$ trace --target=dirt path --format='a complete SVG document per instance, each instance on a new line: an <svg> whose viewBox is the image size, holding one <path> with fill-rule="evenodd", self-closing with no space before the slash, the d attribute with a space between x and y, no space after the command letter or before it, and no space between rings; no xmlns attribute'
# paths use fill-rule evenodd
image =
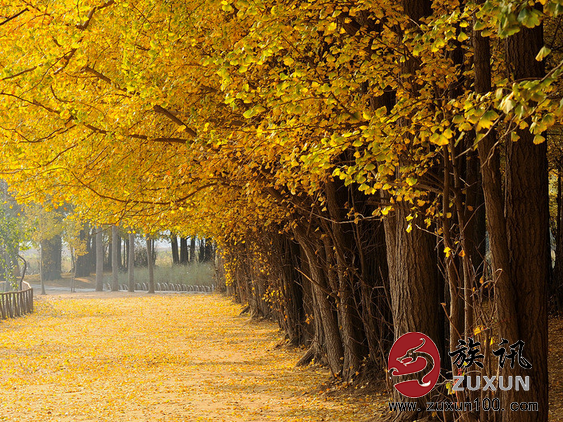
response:
<svg viewBox="0 0 563 422"><path fill-rule="evenodd" d="M302 352L274 348L280 339L275 324L256 323L238 315L240 307L218 295L156 295L117 293L51 295L38 298L35 315L0 323L0 420L13 421L347 421L361 421L382 413L381 401L369 396L332 398L313 392L326 378L327 374L320 369L293 369Z"/></svg>

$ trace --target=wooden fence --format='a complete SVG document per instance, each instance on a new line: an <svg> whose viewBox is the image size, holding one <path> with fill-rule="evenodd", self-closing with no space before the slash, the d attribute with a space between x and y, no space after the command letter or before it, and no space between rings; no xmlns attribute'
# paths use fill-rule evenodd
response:
<svg viewBox="0 0 563 422"><path fill-rule="evenodd" d="M5 292L0 293L0 310L1 318L4 319L18 317L33 312L33 289L25 282L21 291Z"/></svg>

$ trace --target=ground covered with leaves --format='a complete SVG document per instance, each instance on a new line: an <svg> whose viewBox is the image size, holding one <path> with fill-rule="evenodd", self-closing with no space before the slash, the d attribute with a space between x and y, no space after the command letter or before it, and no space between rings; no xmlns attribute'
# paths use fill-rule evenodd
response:
<svg viewBox="0 0 563 422"><path fill-rule="evenodd" d="M120 293L50 295L37 298L35 313L26 317L2 322L0 328L0 420L22 421L363 421L383 413L385 403L380 397L345 393L336 395L320 393L319 387L327 378L328 373L318 368L295 369L294 365L303 351L277 347L281 339L276 325L266 322L254 322L240 314L240 307L220 295L159 295Z"/></svg>

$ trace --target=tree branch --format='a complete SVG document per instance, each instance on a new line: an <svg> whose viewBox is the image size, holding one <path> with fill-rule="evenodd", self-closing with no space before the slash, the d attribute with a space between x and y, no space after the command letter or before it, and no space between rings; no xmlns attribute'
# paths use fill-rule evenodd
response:
<svg viewBox="0 0 563 422"><path fill-rule="evenodd" d="M76 25L77 28L83 30L87 29L96 11L103 9L110 6L114 4L115 2L114 0L110 0L100 6L97 6L91 9L87 16L87 20L83 23L79 24Z"/></svg>
<svg viewBox="0 0 563 422"><path fill-rule="evenodd" d="M151 205L168 206L181 203L185 201L199 192L210 187L218 185L216 182L210 182L202 185L194 189L194 190L182 197L168 201L150 201L144 200L124 199L104 194L100 192L81 179L76 173L71 170L68 171L80 185L89 190L97 196L101 198L121 203L130 204L137 204Z"/></svg>
<svg viewBox="0 0 563 422"><path fill-rule="evenodd" d="M7 23L16 18L24 13L30 9L26 8L24 9L18 13L8 18L1 22L0 21L0 26L1 26Z"/></svg>
<svg viewBox="0 0 563 422"><path fill-rule="evenodd" d="M197 137L197 132L189 127L180 119L173 113L159 105L155 105L152 110L157 113L165 116L173 122L180 126L186 126L186 132L193 137ZM113 82L112 79L98 71L89 66L82 67L82 71L90 73L98 78L115 87L119 90L123 92L129 92L124 88L120 87ZM168 139L174 139L173 137ZM185 142L185 140L182 141Z"/></svg>
<svg viewBox="0 0 563 422"><path fill-rule="evenodd" d="M1 80L4 81L15 78L22 75L35 70L36 68L37 70L37 66L34 66L34 67L24 70L16 74L2 78Z"/></svg>
<svg viewBox="0 0 563 422"><path fill-rule="evenodd" d="M190 128L176 116L173 113L166 109L156 104L153 108L154 111L167 117L175 123L181 126L185 126L186 128L186 132L190 134L192 136L196 138L197 134L194 130Z"/></svg>

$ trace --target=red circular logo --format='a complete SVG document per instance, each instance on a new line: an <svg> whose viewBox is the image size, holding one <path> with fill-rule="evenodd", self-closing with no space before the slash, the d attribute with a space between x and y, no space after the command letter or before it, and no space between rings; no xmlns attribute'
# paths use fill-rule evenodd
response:
<svg viewBox="0 0 563 422"><path fill-rule="evenodd" d="M434 387L439 377L440 371L440 357L439 352L434 342L427 335L417 332L410 332L401 336L396 340L391 349L388 360L388 371L393 376L400 376L420 373L424 371L424 375L420 379L413 379L396 383L394 386L397 391L406 397L415 398L421 397L429 393Z"/></svg>

